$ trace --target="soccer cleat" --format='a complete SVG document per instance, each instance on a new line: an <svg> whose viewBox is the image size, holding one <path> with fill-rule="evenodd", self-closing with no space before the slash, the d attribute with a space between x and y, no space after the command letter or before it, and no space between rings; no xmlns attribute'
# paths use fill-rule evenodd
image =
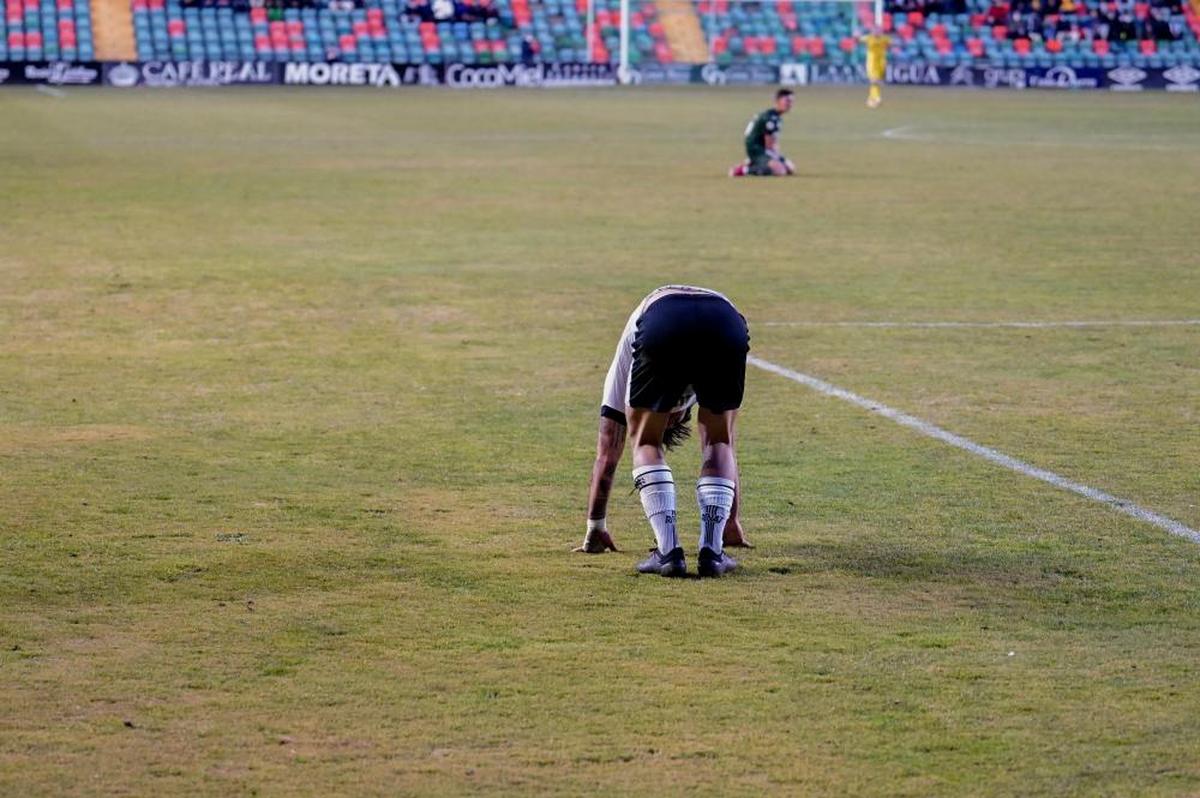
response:
<svg viewBox="0 0 1200 798"><path fill-rule="evenodd" d="M700 577L719 577L731 572L738 568L738 562L723 552L719 554L707 547L700 549L698 557L698 569Z"/></svg>
<svg viewBox="0 0 1200 798"><path fill-rule="evenodd" d="M874 109L880 106L882 101L881 97L873 95L869 97L866 104L868 108Z"/></svg>
<svg viewBox="0 0 1200 798"><path fill-rule="evenodd" d="M665 555L661 554L657 548L651 549L649 557L637 565L637 572L645 574L656 574L666 577L681 577L686 576L686 564L682 547L677 547Z"/></svg>

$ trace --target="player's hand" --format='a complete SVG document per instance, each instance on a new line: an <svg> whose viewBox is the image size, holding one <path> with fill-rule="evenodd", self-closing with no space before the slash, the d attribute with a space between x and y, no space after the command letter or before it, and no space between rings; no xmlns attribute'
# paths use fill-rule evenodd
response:
<svg viewBox="0 0 1200 798"><path fill-rule="evenodd" d="M740 519L732 519L726 524L723 535L723 546L733 548L754 548L754 545L747 540L741 524Z"/></svg>
<svg viewBox="0 0 1200 798"><path fill-rule="evenodd" d="M598 530L594 530L586 535L582 544L571 551L576 552L594 554L600 554L608 551L619 552L609 532Z"/></svg>

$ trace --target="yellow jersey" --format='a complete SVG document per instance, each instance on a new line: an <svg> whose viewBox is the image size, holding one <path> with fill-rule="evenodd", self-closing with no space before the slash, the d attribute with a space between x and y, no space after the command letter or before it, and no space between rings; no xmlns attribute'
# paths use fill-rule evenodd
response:
<svg viewBox="0 0 1200 798"><path fill-rule="evenodd" d="M877 34L868 34L860 38L866 45L867 51L866 68L868 79L873 80L883 80L886 66L886 58L891 39L887 35Z"/></svg>

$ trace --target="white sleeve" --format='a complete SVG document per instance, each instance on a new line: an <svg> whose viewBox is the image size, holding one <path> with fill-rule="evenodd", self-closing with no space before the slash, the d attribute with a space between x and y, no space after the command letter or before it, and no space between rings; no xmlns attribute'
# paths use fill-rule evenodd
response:
<svg viewBox="0 0 1200 798"><path fill-rule="evenodd" d="M629 390L629 379L633 355L632 346L636 324L637 312L630 317L619 341L605 380L601 411L603 415L605 407L621 415L619 421L624 422Z"/></svg>

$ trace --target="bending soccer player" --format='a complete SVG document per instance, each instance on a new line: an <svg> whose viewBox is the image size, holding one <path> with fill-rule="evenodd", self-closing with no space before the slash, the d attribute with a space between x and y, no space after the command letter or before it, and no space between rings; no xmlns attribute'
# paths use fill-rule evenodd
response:
<svg viewBox="0 0 1200 798"><path fill-rule="evenodd" d="M617 549L606 527L606 511L613 480L628 435L633 446L633 482L657 543L647 559L637 565L638 572L673 577L686 575L685 556L677 536L675 483L663 453L688 437L692 405L696 405L702 459L696 494L701 518L697 565L701 576L720 576L736 568L738 563L724 552L724 545L747 546L738 517L738 475L734 447L734 426L743 395L749 336L745 319L725 296L708 289L689 286L663 286L645 297L627 321L606 379L600 415L597 452L590 483L587 534L578 551L594 553Z"/></svg>
<svg viewBox="0 0 1200 798"><path fill-rule="evenodd" d="M885 79L887 54L890 43L890 37L883 35L877 26L868 34L861 37L867 48L866 71L870 85L867 103L868 108L878 108L882 101L881 87Z"/></svg>
<svg viewBox="0 0 1200 798"><path fill-rule="evenodd" d="M729 170L729 177L756 176L786 176L795 174L794 164L777 150L782 124L782 115L787 113L793 105L793 91L783 87L776 92L773 106L755 116L745 129L744 140L747 157L743 163L736 165Z"/></svg>

